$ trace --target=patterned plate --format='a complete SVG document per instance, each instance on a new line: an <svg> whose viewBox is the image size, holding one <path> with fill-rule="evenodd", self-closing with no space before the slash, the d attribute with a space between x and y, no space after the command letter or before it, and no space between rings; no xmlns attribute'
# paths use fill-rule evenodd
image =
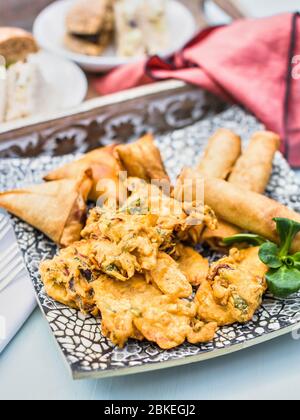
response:
<svg viewBox="0 0 300 420"><path fill-rule="evenodd" d="M17 238L21 248L35 288L40 306L48 321L55 337L71 369L74 378L114 376L162 368L199 361L215 357L263 342L300 327L300 294L293 296L286 300L279 300L267 295L261 307L252 321L245 325L236 325L220 329L214 341L208 344L195 345L185 344L176 349L164 351L152 343L131 341L124 349L117 348L101 335L99 327L101 320L88 317L55 302L46 295L38 273L38 267L41 260L52 257L56 251L56 246L28 225L12 217ZM217 115L213 115L189 127L158 136L157 140L168 170L173 178L177 175L182 167L194 165L199 158L208 137L219 127L227 127L237 132L247 141L252 133L261 127L254 118L238 107L232 107ZM70 155L62 157L41 157L33 159L0 159L0 190L24 186L41 180L43 174L74 157ZM267 190L267 194L300 212L299 183L282 156L278 153L275 159L273 174ZM206 249L202 251L212 258L216 257Z"/></svg>

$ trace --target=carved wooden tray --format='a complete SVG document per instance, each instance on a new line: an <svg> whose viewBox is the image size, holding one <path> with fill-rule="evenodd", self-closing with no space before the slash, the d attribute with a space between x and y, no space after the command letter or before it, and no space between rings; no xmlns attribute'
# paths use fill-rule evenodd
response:
<svg viewBox="0 0 300 420"><path fill-rule="evenodd" d="M219 126L231 128L247 140L253 132L262 127L255 118L236 106L228 106L200 90L175 82L168 82L105 98L86 105L75 115L64 115L52 121L31 125L0 135L0 191L40 181L43 175L53 168L87 150L116 141L128 141L148 131L154 132L166 166L173 179L184 165L195 165L209 137ZM165 352L152 343L131 341L123 349L119 349L101 335L99 327L101 320L83 316L78 312L55 302L46 295L38 273L38 266L41 259L52 257L56 251L55 245L34 229L15 218L11 218L14 225L17 238L34 285L39 304L48 321L58 344L64 355L74 378L99 377L121 375L185 364L216 357L267 341L300 327L300 293L283 301L268 295L252 321L245 325L236 325L220 329L214 341L207 344L196 345L186 344ZM299 183L280 153L275 158L273 174L266 193L300 212ZM200 249L210 258L216 257L208 249Z"/></svg>

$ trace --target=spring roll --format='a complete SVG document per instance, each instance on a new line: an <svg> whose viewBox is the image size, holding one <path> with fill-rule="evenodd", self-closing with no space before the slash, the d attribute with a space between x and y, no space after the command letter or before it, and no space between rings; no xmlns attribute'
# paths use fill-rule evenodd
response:
<svg viewBox="0 0 300 420"><path fill-rule="evenodd" d="M242 155L238 160L229 177L229 182L238 185L247 190L259 193L263 193L265 190L270 178L272 171L272 165L275 153L279 149L280 139L278 135L274 133L266 131L262 131L254 134L250 141L250 144ZM241 230L236 227L221 220L219 220L219 225L217 230L213 231L206 229L203 236L204 240L209 244L211 248L219 250L224 248L223 241L224 238L229 237L241 233Z"/></svg>
<svg viewBox="0 0 300 420"><path fill-rule="evenodd" d="M242 187L247 190L259 193L264 193L272 172L272 167L274 156L280 145L280 139L278 135L274 133L266 131L262 131L254 134L250 141L249 145L237 162L229 178L229 182Z"/></svg>
<svg viewBox="0 0 300 420"><path fill-rule="evenodd" d="M216 230L213 230L206 228L203 234L203 241L208 244L211 249L218 251L222 251L226 252L227 246L223 242L224 239L238 234L242 233L243 231L235 225L229 223L224 221L225 220L218 219L218 226Z"/></svg>
<svg viewBox="0 0 300 420"><path fill-rule="evenodd" d="M278 244L279 240L276 229L276 225L272 218L279 217L286 218L300 222L300 214L273 200L265 196L254 192L248 191L243 188L222 180L211 178L204 179L205 191L205 203L212 208L221 219L229 223L237 225L241 229L260 235ZM300 234L295 239L291 251L296 252L300 251Z"/></svg>
<svg viewBox="0 0 300 420"><path fill-rule="evenodd" d="M210 177L223 179L227 179L234 165L241 154L241 138L228 129L222 128L217 131L209 140L208 145L205 151L204 155L197 168L204 177Z"/></svg>

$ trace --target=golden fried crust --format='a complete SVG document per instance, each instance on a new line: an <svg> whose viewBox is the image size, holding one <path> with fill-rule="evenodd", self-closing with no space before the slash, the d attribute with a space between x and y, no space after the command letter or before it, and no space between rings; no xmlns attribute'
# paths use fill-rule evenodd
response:
<svg viewBox="0 0 300 420"><path fill-rule="evenodd" d="M61 250L59 255L55 257L51 260L47 260L41 263L40 268L40 274L46 290L47 294L55 300L61 303L80 310L85 313L90 313L97 314L97 310L95 307L93 297L94 293L90 284L98 275L98 267L92 263L92 249L93 243L86 241L80 241L67 248Z"/></svg>
<svg viewBox="0 0 300 420"><path fill-rule="evenodd" d="M202 159L199 163L197 170L202 173L206 177L211 177L223 179L227 178L241 153L241 139L233 132L227 129L221 128L209 140L205 153Z"/></svg>
<svg viewBox="0 0 300 420"><path fill-rule="evenodd" d="M179 256L179 258L177 261L179 269L184 273L187 279L192 286L199 286L207 278L209 270L209 261L192 248L179 243L176 249Z"/></svg>
<svg viewBox="0 0 300 420"><path fill-rule="evenodd" d="M121 145L116 148L115 152L120 161L127 171L129 177L135 177L143 179L149 182L156 180L157 181L164 181L170 182L169 176L166 172L159 150L155 145L153 136L150 133L136 142L126 145Z"/></svg>
<svg viewBox="0 0 300 420"><path fill-rule="evenodd" d="M67 246L80 239L80 235L86 219L86 200L92 186L91 173L87 171L81 175L79 179L65 179L42 184L34 185L24 189L9 191L0 194L0 206L31 225L45 234L56 243L62 246Z"/></svg>
<svg viewBox="0 0 300 420"><path fill-rule="evenodd" d="M219 326L232 324L236 322L245 323L252 319L255 312L261 304L263 295L266 290L266 281L265 279L266 267L259 262L258 251L258 247L252 249L243 251L233 250L230 256L222 259L216 263L212 265L208 279L202 283L196 295L195 301L198 306L198 314L203 320L217 322Z"/></svg>
<svg viewBox="0 0 300 420"><path fill-rule="evenodd" d="M230 183L241 186L244 189L263 194L269 182L272 171L274 156L280 145L280 137L275 133L267 131L262 131L256 133L253 135L247 148L236 164L229 178Z"/></svg>
<svg viewBox="0 0 300 420"><path fill-rule="evenodd" d="M126 282L119 282L104 276L93 283L96 304L102 314L102 332L115 344L122 347L129 338L147 339L156 343L163 349L169 349L181 345L188 337L196 343L202 340L209 341L215 336L216 324L208 326L204 321L201 325L195 318L196 310L194 303L164 295L154 286L146 282L143 276L137 276Z"/></svg>
<svg viewBox="0 0 300 420"><path fill-rule="evenodd" d="M91 211L86 227L82 232L82 236L87 239L96 239L100 242L97 250L98 262L103 255L103 261L101 261L101 268L105 267L104 259L110 271L104 270L105 273L120 280L126 280L133 276L136 272L143 272L151 270L155 267L157 261L157 257L160 247L168 246L169 242L171 241L172 231L164 231L156 227L157 217L149 214L143 215L132 215L121 212L114 212L102 210L96 208Z"/></svg>
<svg viewBox="0 0 300 420"><path fill-rule="evenodd" d="M118 175L122 169L113 155L115 146L113 145L108 146L96 149L86 154L79 159L71 162L53 171L43 178L47 181L51 181L65 179L76 179L80 173L84 172L91 169L92 173L93 185L89 195L89 199L96 202L100 195L105 194L107 198L116 196L119 180ZM100 182L103 180L105 181L105 185Z"/></svg>
<svg viewBox="0 0 300 420"><path fill-rule="evenodd" d="M192 293L192 288L187 278L184 274L179 268L177 263L168 255L165 253L159 252L156 263L155 268L150 271L147 275L147 280L156 285L164 294L169 295L176 298L185 298L189 297Z"/></svg>

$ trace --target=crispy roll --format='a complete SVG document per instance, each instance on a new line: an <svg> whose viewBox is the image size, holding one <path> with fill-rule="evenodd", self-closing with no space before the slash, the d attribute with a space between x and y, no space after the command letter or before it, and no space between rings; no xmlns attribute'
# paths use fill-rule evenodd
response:
<svg viewBox="0 0 300 420"><path fill-rule="evenodd" d="M242 188L225 181L211 178L205 179L205 203L212 208L220 218L230 223L235 224L240 228L260 235L272 241L278 242L278 236L276 230L276 225L272 218L279 217L288 218L300 222L300 215L281 204L267 197L257 193L248 191ZM300 234L295 239L293 246L294 251L300 251Z"/></svg>
<svg viewBox="0 0 300 420"><path fill-rule="evenodd" d="M223 128L218 130L209 140L205 153L197 168L204 177L211 177L223 179L227 178L241 153L241 138L231 131Z"/></svg>
<svg viewBox="0 0 300 420"><path fill-rule="evenodd" d="M250 141L250 144L235 165L229 178L229 182L238 185L247 190L262 193L264 192L269 181L272 171L272 165L274 156L280 145L280 139L278 135L274 133L266 131L262 131L254 134ZM214 249L221 249L225 247L222 243L224 238L232 236L241 232L241 230L235 226L220 220L218 228L215 232L208 229L204 232L203 239Z"/></svg>
<svg viewBox="0 0 300 420"><path fill-rule="evenodd" d="M274 133L266 131L262 131L254 134L248 147L237 162L229 178L229 182L242 187L248 190L259 193L264 193L272 172L272 165L274 156L280 145L280 139L278 135Z"/></svg>
<svg viewBox="0 0 300 420"><path fill-rule="evenodd" d="M213 250L221 251L225 250L226 252L226 247L223 242L224 239L238 234L242 233L241 229L234 225L219 219L218 221L218 225L217 229L213 230L206 228L203 234L203 241L209 245Z"/></svg>

